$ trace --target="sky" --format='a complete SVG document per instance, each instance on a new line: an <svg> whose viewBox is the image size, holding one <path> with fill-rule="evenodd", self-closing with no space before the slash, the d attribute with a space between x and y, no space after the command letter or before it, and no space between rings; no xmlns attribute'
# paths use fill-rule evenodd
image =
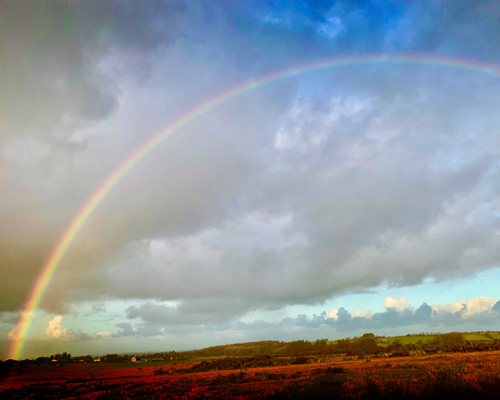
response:
<svg viewBox="0 0 500 400"><path fill-rule="evenodd" d="M236 342L354 337L366 332L384 335L429 332L500 330L500 94L500 4L491 0L351 1L85 1L3 0L0 4L0 350L6 359L21 331L20 322L41 271L75 217L96 190L145 143L188 113L193 116L133 164L107 192L70 243L31 314L20 357L30 358L67 351L74 355L183 350ZM203 114L193 111L206 102L214 107ZM298 70L279 79L264 79L292 69ZM250 91L234 90L247 82L256 83ZM334 63L350 57L364 62ZM233 90L224 102L213 100Z"/></svg>

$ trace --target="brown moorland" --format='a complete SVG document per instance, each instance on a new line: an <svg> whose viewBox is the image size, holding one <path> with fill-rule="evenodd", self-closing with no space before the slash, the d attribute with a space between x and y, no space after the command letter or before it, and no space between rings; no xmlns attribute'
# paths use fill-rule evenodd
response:
<svg viewBox="0 0 500 400"><path fill-rule="evenodd" d="M0 397L12 399L40 398L103 399L282 399L286 398L407 399L498 399L500 395L500 351L441 354L409 357L377 358L339 361L333 358L322 362L312 358L302 360L306 364L290 364L294 359L263 357L253 359L249 357L245 362L225 359L194 363L145 365L137 364L118 364L96 363L92 364L28 365L23 368L14 369L0 379ZM224 369L237 365L238 369ZM266 363L271 366L258 366Z"/></svg>

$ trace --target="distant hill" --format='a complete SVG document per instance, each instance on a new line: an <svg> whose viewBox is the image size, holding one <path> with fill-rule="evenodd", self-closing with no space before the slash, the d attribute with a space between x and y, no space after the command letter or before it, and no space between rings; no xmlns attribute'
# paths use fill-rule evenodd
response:
<svg viewBox="0 0 500 400"><path fill-rule="evenodd" d="M431 354L439 352L460 352L490 350L500 350L500 332L486 332L421 333L387 337L383 336L377 336L372 333L366 333L359 337L347 338L331 341L327 339L320 339L313 341L299 340L290 342L276 341L263 341L231 344L214 346L201 349L169 353L172 360L179 360L230 357L245 357L265 355L278 356L292 356L342 354L346 354L362 356L383 354L410 355L418 352ZM159 357L167 353L153 353L152 356Z"/></svg>
<svg viewBox="0 0 500 400"><path fill-rule="evenodd" d="M266 355L280 357L326 355L371 356L401 356L419 354L431 354L443 352L462 352L496 350L500 350L500 332L494 331L479 332L423 333L410 334L398 336L377 336L372 333L366 333L359 337L347 338L331 341L327 339L320 339L313 341L300 340L289 342L273 340L241 343L213 346L201 349L184 351L170 351L150 353L144 353L110 354L100 357L98 361L111 362L128 362L133 358L141 360L175 362L200 359L210 359L228 357L250 357ZM95 362L96 358L88 356L71 357L68 353L66 358L64 353L47 357L40 357L36 360L31 360L42 364L54 361L63 362Z"/></svg>

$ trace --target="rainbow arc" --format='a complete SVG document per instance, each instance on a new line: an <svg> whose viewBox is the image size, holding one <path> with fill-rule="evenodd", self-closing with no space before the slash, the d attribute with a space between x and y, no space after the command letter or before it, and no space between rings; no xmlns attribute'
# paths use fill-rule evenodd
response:
<svg viewBox="0 0 500 400"><path fill-rule="evenodd" d="M431 65L464 69L500 76L500 67L471 60L418 54L414 55L368 55L334 58L319 61L267 74L259 77L220 93L182 115L156 134L146 141L138 148L95 190L78 211L63 233L40 272L31 290L23 308L20 318L14 330L14 337L11 341L7 353L7 358L20 359L33 317L49 285L61 262L74 240L93 212L112 189L138 162L145 157L159 144L167 138L197 118L209 112L215 108L239 96L268 84L297 75L304 72L331 68L337 68L376 63L391 63Z"/></svg>

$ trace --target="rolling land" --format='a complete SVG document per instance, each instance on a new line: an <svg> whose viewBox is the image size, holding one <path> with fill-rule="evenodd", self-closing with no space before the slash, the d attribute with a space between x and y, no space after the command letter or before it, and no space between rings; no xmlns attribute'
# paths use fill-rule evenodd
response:
<svg viewBox="0 0 500 400"><path fill-rule="evenodd" d="M301 341L286 343L272 341L213 347L196 351L177 353L177 359L141 362L57 362L43 363L6 361L2 363L2 374L0 382L0 397L12 399L38 398L109 399L306 399L315 398L378 399L497 399L500 392L500 350L493 349L498 343L499 334L494 332L469 334L427 335L412 335L395 338L377 338L370 334L357 338L333 342L318 341L313 343ZM266 351L271 354L259 354L239 356L223 354ZM343 346L350 342L352 349L345 352L337 352L339 343ZM367 342L377 342L376 352L368 353ZM407 350L416 346L418 350Z"/></svg>

